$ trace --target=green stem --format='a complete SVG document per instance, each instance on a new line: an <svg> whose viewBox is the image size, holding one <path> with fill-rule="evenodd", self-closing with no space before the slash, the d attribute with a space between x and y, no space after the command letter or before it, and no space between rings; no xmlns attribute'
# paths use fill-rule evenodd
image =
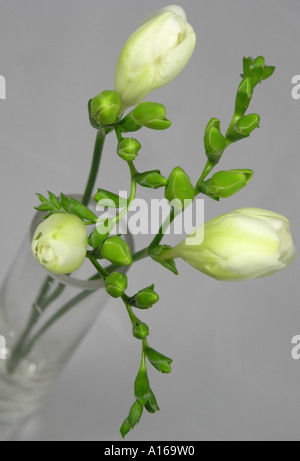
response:
<svg viewBox="0 0 300 461"><path fill-rule="evenodd" d="M61 318L65 315L75 306L83 300L90 296L94 291L85 290L71 300L62 307L56 314L52 316L46 324L39 330L22 350L18 358L13 365L14 365L12 372L13 372L20 362L23 359L30 353L35 344L40 338L42 336Z"/></svg>
<svg viewBox="0 0 300 461"><path fill-rule="evenodd" d="M158 233L150 244L149 249L151 249L159 245L161 242L167 229L169 226L174 220L176 216L174 208L173 207L169 215L164 222L160 228Z"/></svg>
<svg viewBox="0 0 300 461"><path fill-rule="evenodd" d="M122 297L122 299L124 303L128 313L131 323L133 327L138 323L141 321L135 316L135 315L132 310L132 306L131 305L128 301L128 299L127 295L124 294Z"/></svg>
<svg viewBox="0 0 300 461"><path fill-rule="evenodd" d="M148 257L149 255L149 248L147 247L137 252L132 255L132 259L133 263L137 262ZM117 271L121 269L121 266L119 266L111 264L104 269L109 273L111 273Z"/></svg>
<svg viewBox="0 0 300 461"><path fill-rule="evenodd" d="M122 218L124 216L127 214L130 207L132 203L135 199L136 195L137 184L133 177L136 173L137 171L134 166L133 162L131 161L132 162L128 162L129 170L130 168L131 182L131 186L130 195L128 199L127 198L127 203L126 207L122 210L122 212L118 214L114 220L114 223L117 224Z"/></svg>
<svg viewBox="0 0 300 461"><path fill-rule="evenodd" d="M65 288L64 284L59 284L53 293L49 297L45 299L46 296L49 291L54 280L51 276L48 276L38 296L36 301L32 307L33 309L30 318L26 327L13 349L12 353L6 365L7 371L11 374L14 372L23 356L23 349L33 328L36 324L42 314L51 303L57 298L58 298Z"/></svg>
<svg viewBox="0 0 300 461"><path fill-rule="evenodd" d="M104 281L109 274L110 273L103 268L102 267L97 260L97 259L90 254L88 254L88 257L91 262L94 266L98 272L100 276Z"/></svg>
<svg viewBox="0 0 300 461"><path fill-rule="evenodd" d="M83 198L82 203L87 206L89 203L96 181L100 165L103 150L106 134L105 130L103 128L99 128L96 139L95 144L94 150L93 159L90 172L89 177Z"/></svg>
<svg viewBox="0 0 300 461"><path fill-rule="evenodd" d="M195 196L199 194L200 192L199 187L200 189L200 186L212 170L215 166L215 165L208 160L198 181L197 182L197 183L194 190L195 192Z"/></svg>

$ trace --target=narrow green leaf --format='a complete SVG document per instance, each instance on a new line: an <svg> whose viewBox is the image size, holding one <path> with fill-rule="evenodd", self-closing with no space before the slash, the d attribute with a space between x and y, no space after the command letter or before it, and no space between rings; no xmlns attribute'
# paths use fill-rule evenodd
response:
<svg viewBox="0 0 300 461"><path fill-rule="evenodd" d="M48 203L43 203L39 206L37 207L33 207L38 211L51 211L55 210L55 207L51 204L47 202Z"/></svg>
<svg viewBox="0 0 300 461"><path fill-rule="evenodd" d="M170 248L172 247L166 245L162 245L157 247L149 249L149 254L152 259L156 262L160 264L164 267L169 270L176 275L179 275L174 259L171 259L165 260L159 256L164 251L162 250Z"/></svg>
<svg viewBox="0 0 300 461"><path fill-rule="evenodd" d="M150 394L147 403L145 404L145 408L148 412L153 414L159 411L160 411L160 409L157 403L157 401L154 394L152 390L150 388Z"/></svg>
<svg viewBox="0 0 300 461"><path fill-rule="evenodd" d="M61 194L61 202L62 206L67 213L72 214L73 214L71 207L70 199L67 197L62 193Z"/></svg>
<svg viewBox="0 0 300 461"><path fill-rule="evenodd" d="M48 203L48 200L42 195L38 193L34 194L38 197L42 204L43 203Z"/></svg>
<svg viewBox="0 0 300 461"><path fill-rule="evenodd" d="M84 205L73 198L70 198L71 208L72 211L79 217L84 220L86 220L90 222L96 223L98 219L96 215L88 208Z"/></svg>
<svg viewBox="0 0 300 461"><path fill-rule="evenodd" d="M61 210L61 205L58 199L57 198L52 192L48 191L49 198L49 202L56 208L54 209Z"/></svg>

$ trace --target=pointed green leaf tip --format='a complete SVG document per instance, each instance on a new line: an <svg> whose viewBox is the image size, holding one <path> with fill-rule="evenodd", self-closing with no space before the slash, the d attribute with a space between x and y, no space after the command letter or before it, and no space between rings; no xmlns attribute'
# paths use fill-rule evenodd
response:
<svg viewBox="0 0 300 461"><path fill-rule="evenodd" d="M174 275L179 275L174 259L164 259L163 255L164 251L165 250L169 249L172 247L165 245L161 245L153 248L149 249L149 254L153 260L161 265L165 268L171 271Z"/></svg>
<svg viewBox="0 0 300 461"><path fill-rule="evenodd" d="M145 408L149 414L150 413L153 414L159 411L160 411L160 409L157 403L157 401L155 396L152 390L150 388L150 394L147 403L145 404Z"/></svg>

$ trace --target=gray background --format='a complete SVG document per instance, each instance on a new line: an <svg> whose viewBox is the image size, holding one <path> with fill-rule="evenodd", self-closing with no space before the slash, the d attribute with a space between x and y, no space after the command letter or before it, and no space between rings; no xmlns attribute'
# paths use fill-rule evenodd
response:
<svg viewBox="0 0 300 461"><path fill-rule="evenodd" d="M132 291L155 281L161 296L160 306L142 315L151 327L151 344L174 358L173 374L164 377L151 371L151 382L163 411L154 416L144 416L141 424L128 436L128 440L299 440L300 388L300 363L291 359L291 338L300 332L299 287L299 258L293 266L271 278L237 284L217 282L202 275L183 263L178 264L181 274L177 279L150 261L141 262L132 269L130 287ZM0 0L0 73L7 78L7 101L0 101L0 204L1 208L0 275L1 281L33 216L34 193L50 189L55 192L82 192L94 142L94 133L88 122L86 108L88 99L104 89L113 88L114 67L122 44L145 16L165 4L161 1L142 2L138 0L51 0ZM300 73L299 52L299 0L180 0L199 38L196 51L186 70L171 84L153 94L148 98L166 104L173 126L168 132L142 132L138 135L144 146L137 165L141 169L160 168L166 175L173 166L181 165L196 182L204 161L202 141L203 130L210 116L218 116L227 126L230 119L243 56L265 55L269 64L277 65L276 75L256 90L251 110L259 112L262 118L261 128L250 139L232 146L224 157L222 168L253 168L256 174L250 185L234 197L220 203L206 201L205 219L244 206L257 206L283 213L291 219L295 243L299 248L299 144L300 102L291 98L291 76ZM18 440L119 440L118 429L133 399L133 383L140 352L137 342L131 338L126 312L118 302L109 301L99 320L78 350L38 416L26 428ZM112 181L124 189L128 184L127 171L115 154L113 136L107 143L98 185L109 187Z"/></svg>

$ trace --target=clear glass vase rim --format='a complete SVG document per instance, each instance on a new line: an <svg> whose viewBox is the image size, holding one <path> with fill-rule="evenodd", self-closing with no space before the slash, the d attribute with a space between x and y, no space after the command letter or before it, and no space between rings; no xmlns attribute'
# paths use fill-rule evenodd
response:
<svg viewBox="0 0 300 461"><path fill-rule="evenodd" d="M89 291L95 291L99 289L104 287L104 283L102 279L94 280L81 280L71 275L61 275L51 273L44 268L44 267L40 265L42 271L43 270L54 278L59 282L69 286L71 286ZM41 222L43 222L42 218L46 213L41 212L37 212L34 216L30 228L30 244L36 229ZM134 241L132 236L129 232L124 237L132 251L134 251ZM70 194L68 195L80 201L82 198L82 196L77 194ZM125 268L125 272L127 272L129 268ZM91 201L91 205L95 204ZM37 261L36 264L40 264Z"/></svg>

